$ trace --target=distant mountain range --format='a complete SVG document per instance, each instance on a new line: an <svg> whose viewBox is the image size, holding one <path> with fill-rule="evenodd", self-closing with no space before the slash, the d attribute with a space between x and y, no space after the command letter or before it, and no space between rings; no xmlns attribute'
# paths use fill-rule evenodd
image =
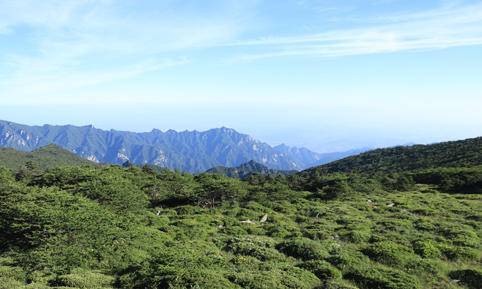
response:
<svg viewBox="0 0 482 289"><path fill-rule="evenodd" d="M121 164L127 161L138 165L149 164L167 168L190 172L202 172L217 166L235 167L252 160L272 169L281 170L301 170L358 153L364 150L358 150L338 153L322 154L311 151L305 148L290 147L285 145L272 146L254 139L248 135L239 133L232 129L223 127L200 132L196 131L186 131L178 132L173 130L163 131L155 129L150 132L139 133L113 130L103 130L90 126L74 126L70 125L58 126L53 125L33 126L24 125L6 121L0 121L0 147L8 147L23 151L31 151L50 144L54 144L93 162Z"/></svg>
<svg viewBox="0 0 482 289"><path fill-rule="evenodd" d="M254 161L250 161L240 165L236 167L228 167L220 166L210 169L205 173L209 173L220 174L229 177L234 178L245 179L251 175L255 174L268 175L287 175L298 172L296 171L289 171L277 170L271 169L261 164Z"/></svg>

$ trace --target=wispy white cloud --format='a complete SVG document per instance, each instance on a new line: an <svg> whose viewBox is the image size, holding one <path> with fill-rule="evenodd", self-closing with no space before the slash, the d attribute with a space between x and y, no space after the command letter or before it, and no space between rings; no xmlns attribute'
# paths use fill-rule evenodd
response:
<svg viewBox="0 0 482 289"><path fill-rule="evenodd" d="M25 63L18 63L22 70L17 70L15 76L8 80L12 91L6 90L4 92L7 96L12 93L19 97L38 97L41 101L43 96L55 93L63 93L101 84L110 83L128 80L149 73L177 66L189 64L189 59L185 58L171 59L167 58L165 59L151 59L126 65L126 64L119 65L108 69L83 70L79 71L66 69L65 67L59 68L51 65L47 65L43 62L27 61L23 59L18 60ZM28 68L28 72L23 70Z"/></svg>
<svg viewBox="0 0 482 289"><path fill-rule="evenodd" d="M287 34L274 23L267 24L257 10L261 2L257 0L201 1L182 1L170 0L146 2L142 4L133 0L118 1L110 0L21 0L0 0L0 99L15 96L12 102L21 98L29 100L79 94L71 92L107 83L122 82L147 74L152 74L176 66L194 63L206 55L216 55L210 60L218 60L225 57L231 62L256 60L279 57L339 57L343 56L411 51L473 45L482 45L482 3L468 4L464 1L444 1L444 5L430 10L396 14L383 14L367 18L357 18L347 15L351 24L356 23L355 28L329 29L310 24L310 31L320 31L312 34L300 34L302 30L293 29ZM317 13L336 13L354 8L346 6L323 6L324 1L315 1ZM14 41L28 37L28 51L13 49L2 51L2 46L7 47L6 41ZM310 6L312 1L298 1L299 5ZM267 35L254 39L246 35ZM371 0L374 4L387 0Z"/></svg>
<svg viewBox="0 0 482 289"><path fill-rule="evenodd" d="M458 5L450 1L450 5L445 5L440 8L407 14L387 15L366 19L361 23L359 28L355 28L326 31L322 33L305 35L298 35L286 37L267 37L222 44L228 47L232 47L239 52L231 61L249 61L266 58L289 56L334 57L344 56L435 49L461 46L482 45L482 3Z"/></svg>
<svg viewBox="0 0 482 289"><path fill-rule="evenodd" d="M51 94L67 94L73 90L115 81L123 80L189 63L187 51L194 48L208 47L215 43L233 40L242 28L245 15L244 11L257 3L253 0L247 1L227 1L218 5L219 11L212 10L197 14L197 9L203 9L203 4L196 1L185 1L181 2L172 0L148 2L141 4L137 1L87 0L47 0L43 1L27 0L18 1L8 0L0 0L0 50L8 48L7 40L11 42L28 40L28 52L15 49L6 50L0 54L0 74L4 75L0 80L0 89L3 97L20 96L27 98L31 96L41 97Z"/></svg>

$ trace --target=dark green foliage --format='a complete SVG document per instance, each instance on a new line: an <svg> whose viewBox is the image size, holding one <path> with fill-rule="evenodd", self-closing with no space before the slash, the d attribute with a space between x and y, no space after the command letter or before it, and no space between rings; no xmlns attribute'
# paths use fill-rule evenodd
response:
<svg viewBox="0 0 482 289"><path fill-rule="evenodd" d="M344 275L346 278L351 280L363 289L415 289L422 288L417 279L410 275L401 271L384 267L378 266L376 267L362 268L353 270Z"/></svg>
<svg viewBox="0 0 482 289"><path fill-rule="evenodd" d="M342 179L336 179L329 181L323 186L322 187L323 199L329 200L337 198L344 196L350 195L353 191L346 180Z"/></svg>
<svg viewBox="0 0 482 289"><path fill-rule="evenodd" d="M269 271L263 271L246 273L242 272L234 275L230 280L242 288L257 289L269 289L273 288L288 289L307 289L312 288L319 283L319 279L309 272L295 267L284 267Z"/></svg>
<svg viewBox="0 0 482 289"><path fill-rule="evenodd" d="M208 173L219 174L230 178L247 179L254 175L254 176L259 175L263 176L264 175L276 177L276 176L280 176L292 174L298 171L287 171L270 169L263 165L254 161L250 161L240 165L236 167L228 167L218 166L210 169L205 172Z"/></svg>
<svg viewBox="0 0 482 289"><path fill-rule="evenodd" d="M315 192L315 197L327 200L348 196L354 193L370 193L383 191L383 186L380 180L375 177L367 177L356 174L341 174L337 173L333 174L325 174L320 171L314 170L308 170L298 174L287 176L286 181L292 189L299 190L303 190Z"/></svg>
<svg viewBox="0 0 482 289"><path fill-rule="evenodd" d="M384 264L391 266L402 266L407 263L409 257L412 256L411 251L409 248L391 241L384 241L371 244L365 249L362 251L371 259Z"/></svg>
<svg viewBox="0 0 482 289"><path fill-rule="evenodd" d="M15 249L27 250L24 262L27 267L34 269L48 267L55 272L63 272L72 268L86 266L94 268L102 267L113 268L120 268L143 256L141 247L137 250L128 249L138 242L142 242L142 238L137 237L141 232L133 226L130 220L120 215L116 215L95 203L78 196L73 196L67 193L50 189L21 188L0 189L1 201L5 205L0 208L0 217L2 221L0 243L4 249L17 250Z"/></svg>
<svg viewBox="0 0 482 289"><path fill-rule="evenodd" d="M220 202L227 201L232 201L236 200L241 199L248 193L240 181L233 179L224 178L218 175L202 174L195 177L195 179L200 185L197 190L196 195L197 203L202 206L212 207Z"/></svg>
<svg viewBox="0 0 482 289"><path fill-rule="evenodd" d="M458 280L464 285L465 285L469 288L474 289L478 289L482 287L482 272L481 270L471 269L466 269L462 270L459 270L453 271L449 273L449 277L453 279Z"/></svg>
<svg viewBox="0 0 482 289"><path fill-rule="evenodd" d="M283 255L278 252L274 247L274 240L270 238L263 237L257 236L251 236L246 236L229 239L226 243L226 250L231 252L237 255L242 255L251 256L263 261L274 259L282 259Z"/></svg>
<svg viewBox="0 0 482 289"><path fill-rule="evenodd" d="M472 248L468 247L453 246L445 244L446 245L441 245L441 250L444 256L453 261L459 261L478 260L480 257L480 251Z"/></svg>
<svg viewBox="0 0 482 289"><path fill-rule="evenodd" d="M10 280L25 281L26 279L26 275L22 268L18 267L6 266L0 266L0 281L10 279Z"/></svg>
<svg viewBox="0 0 482 289"><path fill-rule="evenodd" d="M50 187L54 186L72 193L73 194L80 195L96 201L113 209L126 212L139 212L147 207L148 201L146 196L143 191L130 180L122 175L125 173L119 168L115 167L104 167L100 169L96 169L85 167L69 167L71 168L54 169L50 170L38 176L30 184L43 187Z"/></svg>
<svg viewBox="0 0 482 289"><path fill-rule="evenodd" d="M474 167L472 168L451 168L435 169L414 173L413 175L416 181L420 183L437 185L441 191L452 193L475 194L482 194L482 167Z"/></svg>
<svg viewBox="0 0 482 289"><path fill-rule="evenodd" d="M143 190L149 198L152 207L163 206L171 207L175 206L191 204L196 204L197 200L196 194L195 192L198 186L195 182L193 176L188 174L182 174L164 170L153 176L151 171L148 172L149 177L138 181Z"/></svg>
<svg viewBox="0 0 482 289"><path fill-rule="evenodd" d="M340 271L329 263L325 261L317 260L311 260L302 263L298 265L299 267L309 271L316 275L320 280L339 279L343 276L342 275Z"/></svg>
<svg viewBox="0 0 482 289"><path fill-rule="evenodd" d="M420 256L426 258L435 258L440 257L441 253L440 249L437 246L433 241L429 240L418 240L413 243L413 248L414 252L418 254Z"/></svg>
<svg viewBox="0 0 482 289"><path fill-rule="evenodd" d="M169 288L206 288L221 289L240 288L233 284L221 274L215 271L207 269L198 268L186 268L168 265L158 264L151 264L149 268L137 267L129 268L129 273L120 276L116 287L128 289L146 289Z"/></svg>
<svg viewBox="0 0 482 289"><path fill-rule="evenodd" d="M58 276L55 280L50 281L50 285L57 287L62 286L69 287L73 287L81 289L86 289L97 288L101 289L106 288L112 288L114 281L115 277L105 275L97 272L94 272L82 269L74 269L68 274Z"/></svg>
<svg viewBox="0 0 482 289"><path fill-rule="evenodd" d="M403 146L391 148L379 149L371 151L337 161L306 171L308 174L317 171L324 174L329 173L353 173L353 172L374 174L402 172L441 167L461 167L482 165L482 137L459 141L447 142L430 145L425 145Z"/></svg>
<svg viewBox="0 0 482 289"><path fill-rule="evenodd" d="M333 265L338 268L343 272L348 272L352 270L352 268L364 267L371 262L365 255L360 252L356 250L351 249L348 247L344 250L340 250L326 258L327 261Z"/></svg>
<svg viewBox="0 0 482 289"><path fill-rule="evenodd" d="M277 249L287 255L292 257L297 258L304 260L313 260L311 259L317 260L325 257L329 254L325 249L320 242L315 241L305 238L298 238L294 239L288 240L278 245L277 244Z"/></svg>
<svg viewBox="0 0 482 289"><path fill-rule="evenodd" d="M7 266L0 266L0 289L4 289L21 288L23 289L23 287L26 281L26 275L23 269L19 267Z"/></svg>
<svg viewBox="0 0 482 289"><path fill-rule="evenodd" d="M391 190L400 191L408 191L414 188L415 183L412 177L413 176L408 175L398 174L388 174L381 177L381 183L384 188L391 191Z"/></svg>

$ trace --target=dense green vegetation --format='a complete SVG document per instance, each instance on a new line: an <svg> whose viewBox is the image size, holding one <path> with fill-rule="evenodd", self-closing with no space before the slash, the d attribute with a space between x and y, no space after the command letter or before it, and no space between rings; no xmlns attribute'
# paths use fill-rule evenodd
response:
<svg viewBox="0 0 482 289"><path fill-rule="evenodd" d="M87 288L282 288L372 289L479 288L482 283L482 204L480 167L472 166L406 171L402 173L348 174L303 173L290 176L252 175L244 181L213 174L194 175L154 169L149 167L77 166L36 168L34 174L24 167L22 174L8 169L0 169L0 289Z"/></svg>
<svg viewBox="0 0 482 289"><path fill-rule="evenodd" d="M219 174L231 178L246 179L253 175L257 174L262 175L269 175L273 176L280 175L287 175L296 173L298 171L287 171L270 169L263 165L254 161L250 161L240 165L236 167L230 167L218 166L210 169L205 172L208 173Z"/></svg>
<svg viewBox="0 0 482 289"><path fill-rule="evenodd" d="M30 169L37 168L43 169L69 165L94 165L94 163L79 157L74 154L55 145L49 145L30 152L19 151L9 148L0 148L0 164L15 171L19 170L26 167L30 167Z"/></svg>
<svg viewBox="0 0 482 289"><path fill-rule="evenodd" d="M324 173L332 173L341 172L346 173L350 172L377 173L390 173L442 167L454 167L482 165L482 137L478 138L427 145L402 146L398 147L373 150L359 155L350 157L308 170L308 172L318 171Z"/></svg>

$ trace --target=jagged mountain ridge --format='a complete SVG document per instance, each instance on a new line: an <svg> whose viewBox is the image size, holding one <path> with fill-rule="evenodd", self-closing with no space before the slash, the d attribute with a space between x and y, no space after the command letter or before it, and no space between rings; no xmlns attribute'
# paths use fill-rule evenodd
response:
<svg viewBox="0 0 482 289"><path fill-rule="evenodd" d="M53 125L33 126L24 125L6 121L0 121L0 147L8 147L23 151L31 151L50 144L55 144L82 157L95 162L121 164L128 160L134 164L150 164L168 168L191 172L202 172L216 166L234 167L251 160L258 162L272 169L283 170L300 170L322 161L322 154L316 153L304 148L295 148L284 146L273 147L265 143L258 141L247 135L239 133L233 129L223 127L200 132L196 131L186 131L178 132L173 130L163 131L155 129L150 132L139 133L113 130L103 130L90 126L74 126L70 125L58 126Z"/></svg>

